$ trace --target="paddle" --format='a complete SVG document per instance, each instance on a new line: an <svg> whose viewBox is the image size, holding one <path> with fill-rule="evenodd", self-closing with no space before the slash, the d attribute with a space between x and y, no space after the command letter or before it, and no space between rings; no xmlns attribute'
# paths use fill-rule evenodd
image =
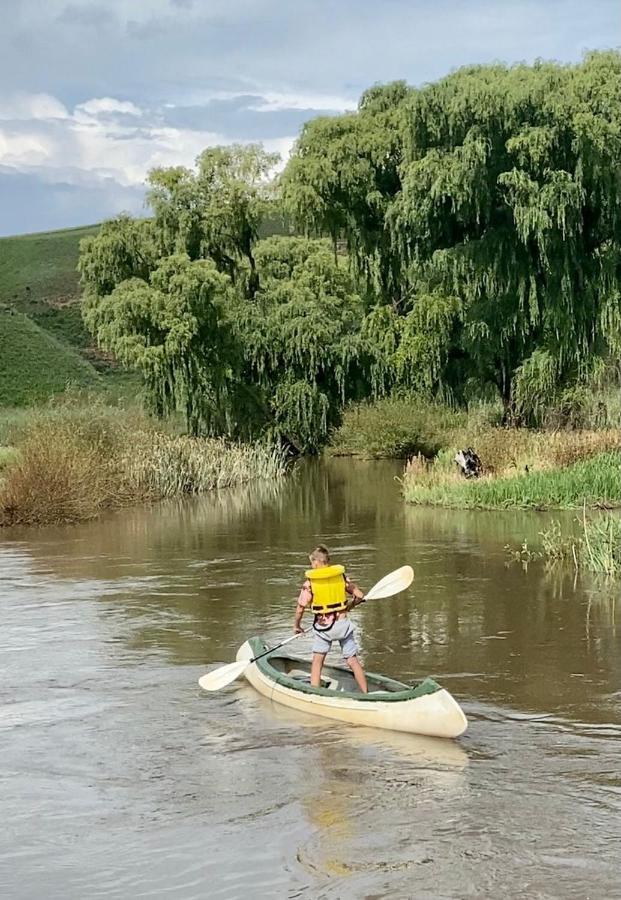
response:
<svg viewBox="0 0 621 900"><path fill-rule="evenodd" d="M207 691L215 691L224 687L238 678L250 664L291 642L306 631L302 631L290 637L276 646L265 651L252 659L234 662L218 668L202 676L198 682L200 687ZM411 584L414 575L413 570L410 566L405 566L390 573L373 586L365 595L364 600L378 599L392 596L407 588Z"/></svg>
<svg viewBox="0 0 621 900"><path fill-rule="evenodd" d="M276 646L265 651L252 659L239 661L228 664L210 672L204 675L199 679L198 683L201 688L207 691L216 691L237 679L245 670L248 666L264 656L280 648L304 634L305 630L295 634Z"/></svg>
<svg viewBox="0 0 621 900"><path fill-rule="evenodd" d="M411 566L403 566L387 575L374 585L365 595L364 600L379 599L392 596L406 589L413 582L414 573Z"/></svg>

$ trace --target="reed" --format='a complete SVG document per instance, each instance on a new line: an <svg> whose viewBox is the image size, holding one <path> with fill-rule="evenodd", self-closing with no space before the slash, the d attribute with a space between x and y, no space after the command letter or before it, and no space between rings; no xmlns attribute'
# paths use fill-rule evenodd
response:
<svg viewBox="0 0 621 900"><path fill-rule="evenodd" d="M95 517L103 511L133 503L202 492L244 483L257 479L272 480L282 477L286 469L286 459L279 450L261 445L233 445L220 440L192 438L162 432L146 419L122 410L97 408L89 410L45 411L40 415L12 422L12 430L18 449L4 468L0 485L0 525L38 525L77 522Z"/></svg>
<svg viewBox="0 0 621 900"><path fill-rule="evenodd" d="M621 517L611 512L588 516L584 507L582 516L575 520L577 527L568 534L559 521L552 522L549 528L538 533L541 539L541 551L529 551L529 560L544 558L551 564L570 562L577 571L585 571L598 575L616 579L621 578ZM523 559L525 543L519 551L507 548L512 559Z"/></svg>
<svg viewBox="0 0 621 900"><path fill-rule="evenodd" d="M136 445L124 453L122 467L128 483L137 494L152 499L160 499L187 494L195 494L246 483L254 479L268 480L281 477L286 469L286 458L279 449L259 444L249 445L233 445L221 439L203 439L168 435L156 432L142 432L137 437Z"/></svg>

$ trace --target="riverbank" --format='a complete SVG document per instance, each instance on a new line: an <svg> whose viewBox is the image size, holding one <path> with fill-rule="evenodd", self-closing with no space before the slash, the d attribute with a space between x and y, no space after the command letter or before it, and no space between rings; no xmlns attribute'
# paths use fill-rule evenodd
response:
<svg viewBox="0 0 621 900"><path fill-rule="evenodd" d="M347 410L342 425L332 436L328 455L361 458L408 458L402 480L403 496L408 503L468 509L500 509L509 508L560 509L586 506L609 507L621 506L621 428L618 424L597 428L530 429L502 426L502 409L496 404L481 404L467 411L405 398L384 400L374 404L360 404ZM466 480L455 460L456 453L471 447L481 460L482 476ZM611 407L611 418L616 421Z"/></svg>
<svg viewBox="0 0 621 900"><path fill-rule="evenodd" d="M192 438L166 430L139 411L108 407L102 404L87 406L67 404L29 411L6 411L0 414L0 526L73 523L94 518L105 510L189 494L199 494L256 480L272 480L285 474L286 460L280 451L262 444L240 445L217 439Z"/></svg>
<svg viewBox="0 0 621 900"><path fill-rule="evenodd" d="M477 479L466 479L457 471L449 471L445 465L446 459L430 464L418 457L408 462L402 481L404 498L408 503L460 509L569 509L582 507L613 508L621 505L621 452L609 451L579 461L565 467L524 471L508 476L487 475Z"/></svg>

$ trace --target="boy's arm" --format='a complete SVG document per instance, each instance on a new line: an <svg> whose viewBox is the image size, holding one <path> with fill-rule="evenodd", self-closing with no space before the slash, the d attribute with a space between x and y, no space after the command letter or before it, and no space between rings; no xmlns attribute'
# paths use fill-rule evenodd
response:
<svg viewBox="0 0 621 900"><path fill-rule="evenodd" d="M295 634L301 633L303 630L301 626L301 622L305 609L306 608L298 603L296 607L296 610L293 630Z"/></svg>
<svg viewBox="0 0 621 900"><path fill-rule="evenodd" d="M348 579L346 580L346 590L351 598L347 605L347 609L350 610L364 602L364 593L360 588Z"/></svg>
<svg viewBox="0 0 621 900"><path fill-rule="evenodd" d="M297 602L293 629L294 633L301 633L303 630L301 626L301 623L305 610L312 601L312 591L308 582L305 582L300 592Z"/></svg>

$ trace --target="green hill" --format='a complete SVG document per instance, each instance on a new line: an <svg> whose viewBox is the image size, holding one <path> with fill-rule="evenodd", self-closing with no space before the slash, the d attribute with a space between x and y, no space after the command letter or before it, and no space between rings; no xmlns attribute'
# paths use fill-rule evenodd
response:
<svg viewBox="0 0 621 900"><path fill-rule="evenodd" d="M51 396L62 392L69 385L84 388L97 388L102 380L91 363L81 357L77 350L47 332L26 316L19 312L0 308L0 406L27 406L46 400Z"/></svg>
<svg viewBox="0 0 621 900"><path fill-rule="evenodd" d="M80 239L97 233L98 225L0 239L0 406L22 406L40 402L64 390L68 384L79 387L105 390L111 397L135 393L138 388L138 377L112 364L94 348L92 339L84 327L81 316L79 277L77 271Z"/></svg>
<svg viewBox="0 0 621 900"><path fill-rule="evenodd" d="M40 300L65 302L76 298L79 294L77 267L80 239L97 233L99 226L95 225L56 231L0 238L0 298L18 300L23 299L33 301Z"/></svg>
<svg viewBox="0 0 621 900"><path fill-rule="evenodd" d="M79 305L79 277L76 269L78 260L80 239L98 232L98 225L81 228L4 238L0 239L0 306L17 310L27 315L46 331L82 350L86 349L92 343L82 323Z"/></svg>

